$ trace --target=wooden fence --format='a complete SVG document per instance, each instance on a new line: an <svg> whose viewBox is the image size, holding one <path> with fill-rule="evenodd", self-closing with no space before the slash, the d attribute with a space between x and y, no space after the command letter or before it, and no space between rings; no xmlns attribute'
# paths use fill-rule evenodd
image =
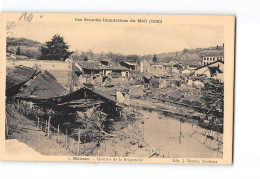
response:
<svg viewBox="0 0 260 179"><path fill-rule="evenodd" d="M78 140L75 140L74 137L64 133L60 131L59 126L56 128L52 126L50 122L51 118L50 116L49 119L49 120L44 121L39 118L40 117L35 117L35 120L31 119L37 127L40 130L44 132L46 137L54 141L64 148L76 155L79 155L80 153L80 144L81 146L80 137L80 133L79 131L78 136L75 137L78 138Z"/></svg>

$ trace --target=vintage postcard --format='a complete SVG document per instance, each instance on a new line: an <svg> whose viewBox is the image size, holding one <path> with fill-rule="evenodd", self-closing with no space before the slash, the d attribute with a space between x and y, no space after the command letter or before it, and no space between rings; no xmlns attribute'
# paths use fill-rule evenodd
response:
<svg viewBox="0 0 260 179"><path fill-rule="evenodd" d="M1 75L0 136L0 159L20 161L56 161L91 162L192 164L232 164L234 72L235 16L199 15L149 15L127 14L80 14L58 13L1 13L0 18L0 71Z"/></svg>

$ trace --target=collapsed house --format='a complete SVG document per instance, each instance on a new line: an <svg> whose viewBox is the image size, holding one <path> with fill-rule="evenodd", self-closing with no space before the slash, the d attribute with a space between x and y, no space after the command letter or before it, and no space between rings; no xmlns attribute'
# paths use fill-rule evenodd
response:
<svg viewBox="0 0 260 179"><path fill-rule="evenodd" d="M26 103L30 104L30 106L35 105L40 106L44 108L50 108L60 113L73 113L77 111L84 111L89 108L96 106L100 106L104 112L108 113L109 115L114 116L118 114L118 109L116 103L116 98L109 95L105 95L109 92L103 92L95 91L91 89L85 87L73 92L67 90L58 82L54 76L47 71L41 71L37 68L33 69L33 68L19 66L11 69L7 68L6 96L13 101L22 101Z"/></svg>
<svg viewBox="0 0 260 179"><path fill-rule="evenodd" d="M145 59L141 61L140 70L140 71L146 73L144 72L151 73L164 73L168 71L172 71L169 68L169 67L162 65L164 64L155 63L151 63L147 60Z"/></svg>
<svg viewBox="0 0 260 179"><path fill-rule="evenodd" d="M75 68L76 72L75 72L78 76L81 83L87 83L94 84L98 83L101 84L105 82L109 77L113 84L114 83L126 80L128 80L129 75L129 71L130 70L125 67L110 65L104 65L102 64L98 61L79 61L75 63Z"/></svg>
<svg viewBox="0 0 260 179"><path fill-rule="evenodd" d="M66 109L68 109L75 112L78 111L85 111L90 108L97 107L97 106L101 108L104 113L111 117L114 117L119 115L119 110L121 109L117 104L115 93L115 91L108 91L94 90L84 87L72 93L63 96L50 99L50 102L52 102L56 104L60 107Z"/></svg>
<svg viewBox="0 0 260 179"><path fill-rule="evenodd" d="M26 82L22 87L20 91L17 95L14 96L17 98L25 98L44 99L48 99L61 96L69 92L61 85L61 84L57 82L56 78L47 71L43 71L45 72L41 72L33 78Z"/></svg>
<svg viewBox="0 0 260 179"><path fill-rule="evenodd" d="M165 71L169 73L173 73L174 69L172 68L174 68L172 63L164 63L163 66Z"/></svg>
<svg viewBox="0 0 260 179"><path fill-rule="evenodd" d="M145 74L143 77L143 81L145 89L146 88L166 88L169 84L170 86L170 81L172 80L172 76L167 73L155 73L153 74Z"/></svg>
<svg viewBox="0 0 260 179"><path fill-rule="evenodd" d="M222 61L215 61L215 62L205 65L194 70L194 72L190 75L194 75L196 77L204 76L208 78L213 78L218 80L223 83L224 81L224 62Z"/></svg>
<svg viewBox="0 0 260 179"><path fill-rule="evenodd" d="M6 70L6 96L12 96L18 93L21 87L28 81L34 77L37 73L37 69L35 69L23 66L16 66L14 67L7 67Z"/></svg>
<svg viewBox="0 0 260 179"><path fill-rule="evenodd" d="M148 60L145 59L141 61L140 66L140 72L145 73L154 73L161 74L159 73L166 74L170 74L175 73L179 74L182 67L182 66L173 62L167 63L153 63L148 61Z"/></svg>

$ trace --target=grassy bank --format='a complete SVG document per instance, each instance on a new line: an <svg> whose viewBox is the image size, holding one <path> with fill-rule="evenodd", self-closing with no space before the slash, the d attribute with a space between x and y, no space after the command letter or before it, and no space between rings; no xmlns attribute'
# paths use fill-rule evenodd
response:
<svg viewBox="0 0 260 179"><path fill-rule="evenodd" d="M28 119L19 113L15 108L10 105L6 105L6 115L7 123L8 135L6 135L6 140L11 139L16 139L21 142L24 143L35 150L43 155L52 155L57 156L68 155L72 155L72 153L63 148L54 141L46 137L44 132L40 131L31 120Z"/></svg>

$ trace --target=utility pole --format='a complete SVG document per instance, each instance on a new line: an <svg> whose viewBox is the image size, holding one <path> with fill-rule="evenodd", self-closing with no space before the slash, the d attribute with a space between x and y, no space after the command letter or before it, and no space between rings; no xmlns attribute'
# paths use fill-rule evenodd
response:
<svg viewBox="0 0 260 179"><path fill-rule="evenodd" d="M80 149L80 134L81 136L80 131L79 129L78 134L78 149L77 154L79 157Z"/></svg>
<svg viewBox="0 0 260 179"><path fill-rule="evenodd" d="M50 136L50 125L51 115L49 115L48 126L48 134L47 135L49 139Z"/></svg>

